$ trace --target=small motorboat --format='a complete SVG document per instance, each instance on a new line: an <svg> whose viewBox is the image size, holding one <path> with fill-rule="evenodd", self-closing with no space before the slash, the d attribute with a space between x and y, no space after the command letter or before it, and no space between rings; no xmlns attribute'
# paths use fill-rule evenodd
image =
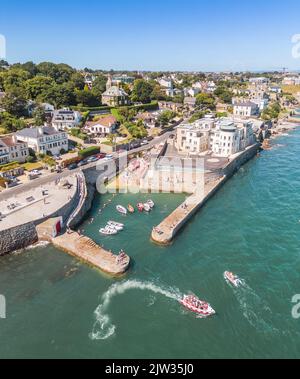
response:
<svg viewBox="0 0 300 379"><path fill-rule="evenodd" d="M112 228L106 227L107 228L102 228L98 231L102 234L107 236L114 235L118 234L118 231L117 230Z"/></svg>
<svg viewBox="0 0 300 379"><path fill-rule="evenodd" d="M143 212L144 210L144 204L140 203L136 205L138 206L137 207L139 212Z"/></svg>
<svg viewBox="0 0 300 379"><path fill-rule="evenodd" d="M119 204L116 208L118 212L124 215L127 215L127 209L124 207L120 205Z"/></svg>
<svg viewBox="0 0 300 379"><path fill-rule="evenodd" d="M150 212L151 210L151 208L149 204L147 203L146 203L142 206L144 206L144 211L146 212Z"/></svg>
<svg viewBox="0 0 300 379"><path fill-rule="evenodd" d="M135 211L134 207L130 204L129 204L127 208L130 213L134 213Z"/></svg>
<svg viewBox="0 0 300 379"><path fill-rule="evenodd" d="M206 302L202 301L197 297L193 295L185 295L182 300L179 301L185 308L192 312L201 316L202 317L208 317L212 316L216 314L215 310Z"/></svg>
<svg viewBox="0 0 300 379"><path fill-rule="evenodd" d="M113 229L119 232L119 231L123 231L124 229L124 227L123 226L115 225L110 224L109 226L109 224L105 227L108 228Z"/></svg>
<svg viewBox="0 0 300 379"><path fill-rule="evenodd" d="M235 275L231 272L226 271L224 274L224 277L227 282L231 284L236 288L242 285L243 285L243 281L237 276Z"/></svg>
<svg viewBox="0 0 300 379"><path fill-rule="evenodd" d="M112 221L110 221L106 224L108 224L108 226L115 227L120 227L124 228L124 224Z"/></svg>
<svg viewBox="0 0 300 379"><path fill-rule="evenodd" d="M151 208L152 210L154 208L155 204L151 199L147 201L147 203Z"/></svg>

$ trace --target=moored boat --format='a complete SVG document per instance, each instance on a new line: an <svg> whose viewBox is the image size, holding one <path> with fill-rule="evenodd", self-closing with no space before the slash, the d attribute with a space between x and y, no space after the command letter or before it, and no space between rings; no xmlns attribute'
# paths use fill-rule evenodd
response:
<svg viewBox="0 0 300 379"><path fill-rule="evenodd" d="M144 204L140 203L138 203L137 206L139 212L143 212L144 208Z"/></svg>
<svg viewBox="0 0 300 379"><path fill-rule="evenodd" d="M144 206L144 211L149 212L151 211L151 208L149 204L147 203L146 203L142 206Z"/></svg>
<svg viewBox="0 0 300 379"><path fill-rule="evenodd" d="M202 301L197 297L193 295L185 295L182 300L179 301L185 308L192 312L201 316L202 317L208 317L212 316L216 314L215 310L206 302Z"/></svg>
<svg viewBox="0 0 300 379"><path fill-rule="evenodd" d="M116 208L118 212L122 214L127 215L127 209L124 207L120 205L119 204Z"/></svg>
<svg viewBox="0 0 300 379"><path fill-rule="evenodd" d="M129 204L127 208L130 213L134 213L135 211L134 207L130 204Z"/></svg>
<svg viewBox="0 0 300 379"><path fill-rule="evenodd" d="M243 281L236 275L235 276L232 272L226 271L224 274L224 276L225 280L231 284L235 287L239 287L239 286L243 285Z"/></svg>
<svg viewBox="0 0 300 379"><path fill-rule="evenodd" d="M115 227L113 226L122 227L124 228L124 224L113 221L109 221L107 224L110 226Z"/></svg>
<svg viewBox="0 0 300 379"><path fill-rule="evenodd" d="M152 208L150 209L154 208L155 204L151 199L147 201L147 204Z"/></svg>
<svg viewBox="0 0 300 379"><path fill-rule="evenodd" d="M110 235L115 235L119 232L117 230L112 228L107 227L105 228L101 228L99 231L101 234L109 236Z"/></svg>

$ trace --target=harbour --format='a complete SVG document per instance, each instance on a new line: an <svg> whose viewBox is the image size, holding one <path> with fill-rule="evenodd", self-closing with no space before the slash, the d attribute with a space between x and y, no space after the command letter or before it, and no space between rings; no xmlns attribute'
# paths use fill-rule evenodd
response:
<svg viewBox="0 0 300 379"><path fill-rule="evenodd" d="M273 141L271 150L265 151L242 167L191 220L170 246L160 247L149 240L153 226L157 225L185 201L186 195L152 194L156 209L149 214L119 216L114 213L117 204L135 203L136 195L128 194L96 196L90 213L80 228L81 232L99 245L104 243L107 250L118 251L122 248L132 256L132 266L126 276L114 281L60 252L50 245L4 257L0 272L0 285L5 284L9 310L13 317L1 324L3 343L0 350L3 357L10 357L12 343L9 332L13 329L23 335L23 342L14 347L16 356L87 357L101 358L136 357L141 358L165 356L171 358L181 357L254 358L298 357L300 346L294 336L300 333L298 322L291 317L292 297L298 291L299 251L299 202L297 157L300 150L300 132L296 130ZM217 311L217 316L208 320L200 320L182 310L175 299L190 290L210 302ZM112 218L111 211L117 220L126 224L126 232L103 240L98 229ZM228 269L238 273L248 286L241 290L232 289L224 282L223 273ZM99 306L103 305L107 301L104 314L109 320L105 330L110 336L102 340ZM140 195L139 199L145 202L150 195ZM67 340L61 336L61 331L68 336ZM35 330L44 330L38 336Z"/></svg>

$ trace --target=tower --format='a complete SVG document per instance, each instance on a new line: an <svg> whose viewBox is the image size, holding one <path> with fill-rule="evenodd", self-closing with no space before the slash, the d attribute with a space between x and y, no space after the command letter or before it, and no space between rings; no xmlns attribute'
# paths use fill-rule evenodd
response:
<svg viewBox="0 0 300 379"><path fill-rule="evenodd" d="M112 86L112 76L110 75L109 74L108 79L106 86L106 89L109 90Z"/></svg>

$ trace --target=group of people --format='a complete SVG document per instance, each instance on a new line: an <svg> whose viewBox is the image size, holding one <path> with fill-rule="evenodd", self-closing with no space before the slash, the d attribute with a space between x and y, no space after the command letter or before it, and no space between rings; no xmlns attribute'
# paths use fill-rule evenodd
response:
<svg viewBox="0 0 300 379"><path fill-rule="evenodd" d="M117 263L117 264L124 263L125 260L127 260L127 255L122 249L116 259Z"/></svg>

